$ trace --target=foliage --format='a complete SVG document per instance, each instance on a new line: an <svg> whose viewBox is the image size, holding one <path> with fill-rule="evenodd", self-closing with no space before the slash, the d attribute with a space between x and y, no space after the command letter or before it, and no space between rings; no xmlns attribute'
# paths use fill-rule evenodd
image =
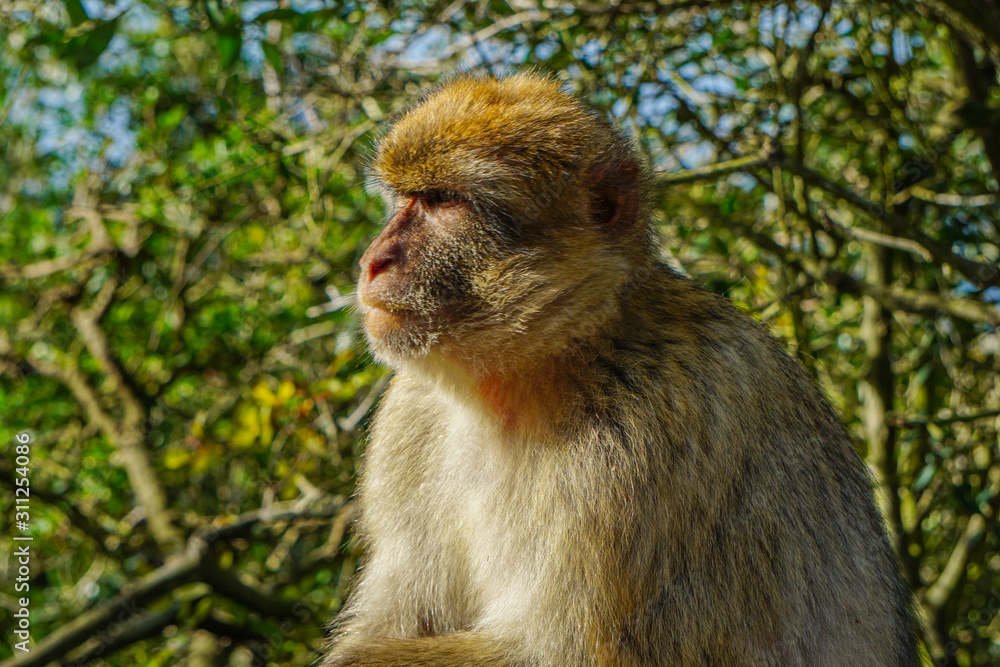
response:
<svg viewBox="0 0 1000 667"><path fill-rule="evenodd" d="M355 264L383 211L364 188L364 163L374 135L391 114L454 68L532 66L561 73L567 84L634 131L659 173L657 220L672 262L771 325L830 394L869 460L905 575L916 593L929 659L940 665L990 665L1000 660L1000 381L1000 234L997 223L1000 164L1000 37L979 26L1000 15L999 2L923 1L669 2L333 2L101 0L13 0L0 13L0 388L0 441L13 444L0 462L0 526L14 536L15 433L31 430L32 653L38 665L65 655L117 664L309 664L322 640L322 626L342 602L358 553L343 541L364 421L385 377L368 359L349 305ZM0 590L3 607L16 610L14 590ZM170 571L169 587L150 586ZM13 654L6 636L0 659Z"/></svg>

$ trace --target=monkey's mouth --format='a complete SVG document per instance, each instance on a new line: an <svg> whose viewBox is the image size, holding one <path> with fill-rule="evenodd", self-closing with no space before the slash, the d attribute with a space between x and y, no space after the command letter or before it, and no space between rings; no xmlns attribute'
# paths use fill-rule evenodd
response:
<svg viewBox="0 0 1000 667"><path fill-rule="evenodd" d="M363 303L362 312L365 326L369 333L379 338L393 330L397 330L411 326L419 321L419 312L412 310L384 304Z"/></svg>
<svg viewBox="0 0 1000 667"><path fill-rule="evenodd" d="M433 316L437 314L420 307L414 307L413 304L402 302L398 300L386 300L375 294L367 294L360 292L359 299L360 311L366 319L371 316L382 318L389 318L403 322L417 322L424 321Z"/></svg>
<svg viewBox="0 0 1000 667"><path fill-rule="evenodd" d="M378 293L372 293L360 288L358 291L358 302L361 308L363 315L373 311L378 311L390 313L401 313L410 311L410 309L401 306L379 297Z"/></svg>

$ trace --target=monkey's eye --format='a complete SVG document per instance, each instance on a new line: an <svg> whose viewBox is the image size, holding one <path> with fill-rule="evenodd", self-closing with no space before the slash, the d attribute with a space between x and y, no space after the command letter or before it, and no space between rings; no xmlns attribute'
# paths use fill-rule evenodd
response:
<svg viewBox="0 0 1000 667"><path fill-rule="evenodd" d="M456 193L445 190L435 189L419 193L421 198L427 206L451 206L460 204L466 201L462 196Z"/></svg>

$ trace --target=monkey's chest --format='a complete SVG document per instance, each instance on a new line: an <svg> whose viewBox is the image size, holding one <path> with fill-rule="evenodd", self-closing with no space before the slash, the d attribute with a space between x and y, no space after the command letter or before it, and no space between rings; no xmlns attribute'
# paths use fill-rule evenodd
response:
<svg viewBox="0 0 1000 667"><path fill-rule="evenodd" d="M451 574L465 580L465 587L478 612L473 624L492 625L524 622L525 611L542 593L543 582L552 581L551 555L564 552L568 522L554 482L553 464L540 448L499 448L496 443L465 434L462 439L449 444L450 454L442 469L445 485L452 489L444 503L442 518L456 529L448 538L459 557L460 570Z"/></svg>

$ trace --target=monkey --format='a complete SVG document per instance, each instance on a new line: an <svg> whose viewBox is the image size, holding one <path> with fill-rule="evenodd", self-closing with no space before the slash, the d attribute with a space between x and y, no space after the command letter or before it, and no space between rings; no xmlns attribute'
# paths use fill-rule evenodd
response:
<svg viewBox="0 0 1000 667"><path fill-rule="evenodd" d="M378 140L371 162L371 182L387 202L387 222L360 260L358 309L372 354L395 371L374 415L359 478L357 534L364 549L362 568L321 658L324 667L457 666L876 666L918 664L910 600L873 499L868 473L825 395L762 324L665 265L654 228L651 171L634 139L563 88L553 76L530 71L500 75L458 74L399 115Z"/></svg>

